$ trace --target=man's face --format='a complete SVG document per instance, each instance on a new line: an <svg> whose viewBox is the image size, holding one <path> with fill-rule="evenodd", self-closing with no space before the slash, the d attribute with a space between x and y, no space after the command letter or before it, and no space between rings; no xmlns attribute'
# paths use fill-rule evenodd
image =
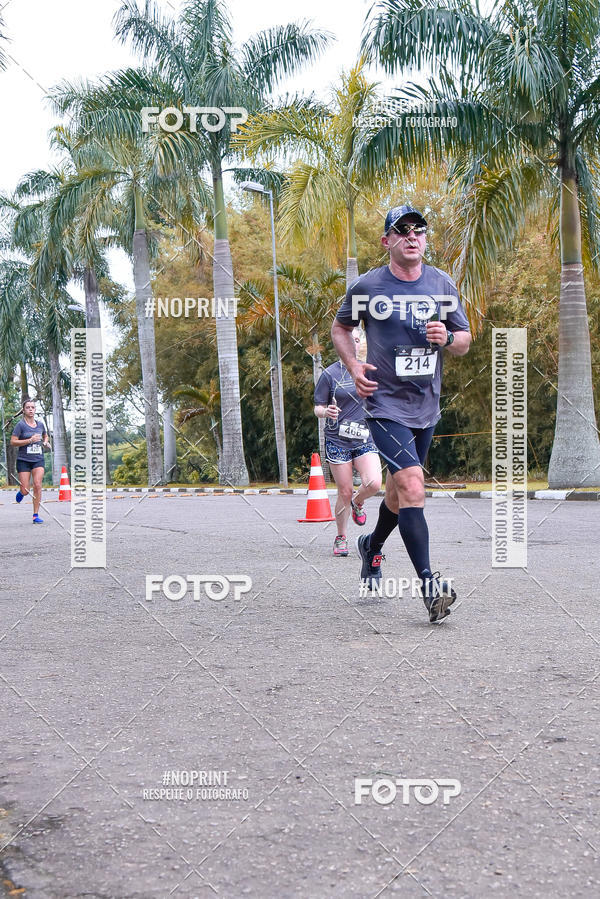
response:
<svg viewBox="0 0 600 899"><path fill-rule="evenodd" d="M31 402L29 402L24 405L24 414L30 417L35 415L35 403Z"/></svg>
<svg viewBox="0 0 600 899"><path fill-rule="evenodd" d="M388 233L381 238L382 245L390 254L390 260L403 267L413 265L421 261L426 247L426 232L417 235L412 229L408 235L398 234L394 225ZM420 224L419 220L412 216L406 216L396 223L397 226L403 225Z"/></svg>

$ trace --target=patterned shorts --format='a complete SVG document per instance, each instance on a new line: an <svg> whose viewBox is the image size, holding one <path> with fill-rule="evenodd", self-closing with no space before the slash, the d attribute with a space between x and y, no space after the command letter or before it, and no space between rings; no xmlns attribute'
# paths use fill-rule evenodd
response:
<svg viewBox="0 0 600 899"><path fill-rule="evenodd" d="M331 441L326 439L326 458L329 463L336 464L351 462L352 460L368 453L378 453L377 448L373 442L369 442L365 443L360 446L352 448L339 447Z"/></svg>

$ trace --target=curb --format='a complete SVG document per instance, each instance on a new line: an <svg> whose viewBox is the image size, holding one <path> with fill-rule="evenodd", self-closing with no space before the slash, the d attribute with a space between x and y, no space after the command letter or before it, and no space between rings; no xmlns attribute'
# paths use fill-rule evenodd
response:
<svg viewBox="0 0 600 899"><path fill-rule="evenodd" d="M116 494L121 498L125 498L125 494L137 495L150 494L154 496L186 496L257 495L307 495L307 488L207 488L159 487L152 488L144 487L125 487L121 488L109 487L105 489L107 497ZM600 492L589 492L574 490L549 490L526 491L528 500L573 501L600 501ZM492 499L492 491L455 490L440 489L440 490L426 490L426 498L481 499ZM44 488L44 493L58 493L58 487ZM330 487L327 492L331 497L338 492ZM385 492L381 489L376 496L384 496ZM5 487L0 493L1 497Z"/></svg>

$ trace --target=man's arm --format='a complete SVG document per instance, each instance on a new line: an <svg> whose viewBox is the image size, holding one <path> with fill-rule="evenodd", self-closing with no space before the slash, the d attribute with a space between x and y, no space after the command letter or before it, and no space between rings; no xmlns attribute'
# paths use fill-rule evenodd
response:
<svg viewBox="0 0 600 899"><path fill-rule="evenodd" d="M469 350L471 342L471 333L468 331L456 331L454 334L454 340L452 344L446 348L447 352L451 355L460 356L467 354Z"/></svg>
<svg viewBox="0 0 600 899"><path fill-rule="evenodd" d="M353 378L359 397L364 398L374 393L378 386L377 382L368 379L366 373L370 370L376 371L376 366L361 362L356 357L356 348L352 335L353 325L347 326L343 325L335 318L331 330L332 341L339 357Z"/></svg>
<svg viewBox="0 0 600 899"><path fill-rule="evenodd" d="M440 321L429 321L426 326L426 335L429 342L446 349L449 354L459 356L464 355L468 352L471 341L471 335L470 331L460 330L454 331L454 340L452 344L446 347L446 343L448 338L448 331L445 324Z"/></svg>

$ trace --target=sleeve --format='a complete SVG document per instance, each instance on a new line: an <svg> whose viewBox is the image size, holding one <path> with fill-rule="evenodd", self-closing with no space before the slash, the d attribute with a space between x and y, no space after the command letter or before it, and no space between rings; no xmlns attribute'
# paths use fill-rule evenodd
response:
<svg viewBox="0 0 600 899"><path fill-rule="evenodd" d="M18 421L11 435L18 439L23 439L21 435L22 435L22 420Z"/></svg>
<svg viewBox="0 0 600 899"><path fill-rule="evenodd" d="M359 278L349 286L343 302L336 316L336 320L345 327L357 326L361 320L365 318L368 305L369 296L361 292L361 279ZM365 298L365 302L359 303L353 302L353 298L359 296Z"/></svg>
<svg viewBox="0 0 600 899"><path fill-rule="evenodd" d="M42 435L44 434L48 435L49 434L47 426L45 421L44 420L40 420L40 422L42 426Z"/></svg>
<svg viewBox="0 0 600 899"><path fill-rule="evenodd" d="M314 390L314 404L326 406L329 404L330 396L330 380L326 371L323 371Z"/></svg>

